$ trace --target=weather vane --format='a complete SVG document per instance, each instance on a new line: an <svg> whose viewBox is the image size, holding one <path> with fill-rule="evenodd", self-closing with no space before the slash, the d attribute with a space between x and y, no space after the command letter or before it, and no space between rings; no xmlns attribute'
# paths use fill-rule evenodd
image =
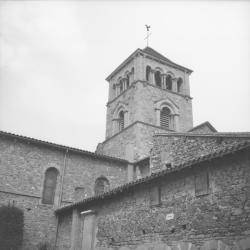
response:
<svg viewBox="0 0 250 250"><path fill-rule="evenodd" d="M152 26L150 26L146 24L145 27L146 25L147 34L146 38L143 40L147 40L147 48L148 46L149 40L149 36L153 33L149 33L149 31L151 27Z"/></svg>

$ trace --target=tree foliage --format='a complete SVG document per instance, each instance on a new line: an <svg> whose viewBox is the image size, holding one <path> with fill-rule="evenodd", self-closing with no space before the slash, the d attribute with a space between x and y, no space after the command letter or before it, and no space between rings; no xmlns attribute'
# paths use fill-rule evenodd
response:
<svg viewBox="0 0 250 250"><path fill-rule="evenodd" d="M21 248L23 238L23 234L24 220L23 211L20 209L10 205L8 206L4 206L0 207L0 242L1 250L17 250Z"/></svg>

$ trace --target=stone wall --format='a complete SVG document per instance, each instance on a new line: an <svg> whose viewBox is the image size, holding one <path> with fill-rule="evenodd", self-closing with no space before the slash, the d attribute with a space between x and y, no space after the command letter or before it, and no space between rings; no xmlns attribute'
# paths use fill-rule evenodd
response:
<svg viewBox="0 0 250 250"><path fill-rule="evenodd" d="M103 142L98 145L96 152L100 154L104 154L106 155L118 157L124 159L130 160L132 159L128 159L127 153L131 148L133 153L132 160L136 160L149 156L150 152L153 147L153 134L161 132L165 132L167 131L159 127L153 126L139 122L137 122L124 129L124 130Z"/></svg>
<svg viewBox="0 0 250 250"><path fill-rule="evenodd" d="M250 163L249 152L243 151L219 159L215 159L205 163L201 163L197 166L160 177L152 181L137 186L112 198L102 201L95 205L86 205L80 209L82 210L94 209L97 214L97 223L96 244L94 249L99 250L170 250L199 249L203 250L222 249L240 249L245 250L250 247L250 173L249 169ZM205 195L196 195L195 188L195 174L208 171L209 181L209 192ZM152 191L158 186L160 189L161 203L152 205ZM61 248L61 250L65 250L69 248Z"/></svg>
<svg viewBox="0 0 250 250"><path fill-rule="evenodd" d="M40 197L32 196L25 195L25 193L18 194L5 192L0 191L0 206L10 204L15 206L21 209L24 213L24 225L23 246L22 250L35 250L37 246L41 243L47 242L53 246L55 242L56 228L56 218L54 214L54 211L50 205L45 205L40 203Z"/></svg>
<svg viewBox="0 0 250 250"><path fill-rule="evenodd" d="M250 141L250 136L240 137L235 137L234 135L228 136L218 133L214 135L201 135L197 134L195 135L191 134L159 134L154 136L154 145L151 156L152 163L152 167L151 171L153 172L161 170L165 168L167 164L171 163L172 166L180 164L217 151L225 148L225 147L237 145L239 143L245 141Z"/></svg>
<svg viewBox="0 0 250 250"><path fill-rule="evenodd" d="M106 139L114 135L113 127L113 123L114 113L117 108L120 104L124 104L128 111L128 119L127 126L137 121L139 121L153 125L157 126L157 117L155 108L155 103L162 100L166 99L170 100L178 107L179 111L179 119L177 131L187 131L193 127L192 106L192 102L190 98L177 93L160 88L142 81L137 81L132 84L129 89L125 91L118 97L112 101L107 104L106 129Z"/></svg>
<svg viewBox="0 0 250 250"><path fill-rule="evenodd" d="M101 159L70 151L65 156L66 150L56 148L49 145L32 143L27 140L20 140L5 136L0 136L0 205L6 205L14 202L15 206L21 208L24 212L24 221L25 225L24 240L24 250L34 250L39 242L47 240L51 242L55 240L56 219L54 215L54 210L59 204L64 205L74 202L74 193L76 187L82 187L82 199L94 195L94 186L96 178L104 175L110 181L110 189L123 184L127 181L127 164L116 161ZM46 205L41 203L45 171L50 167L54 167L58 169L59 175L57 179L57 184L54 205Z"/></svg>

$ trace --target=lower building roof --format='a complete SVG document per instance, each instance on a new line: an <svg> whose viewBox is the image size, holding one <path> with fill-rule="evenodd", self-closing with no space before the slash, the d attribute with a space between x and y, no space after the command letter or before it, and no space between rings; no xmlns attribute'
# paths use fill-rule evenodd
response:
<svg viewBox="0 0 250 250"><path fill-rule="evenodd" d="M212 160L218 158L224 157L233 153L248 149L250 149L250 141L243 141L235 145L226 147L221 150L198 157L190 160L181 164L177 165L170 169L167 169L160 171L154 173L149 176L130 182L110 190L100 195L93 196L82 200L73 204L59 208L54 212L59 215L74 208L80 207L92 204L101 200L106 200L104 199L111 198L118 194L124 193L144 183L148 183L160 177L166 176L171 173L176 172L189 167L192 167L198 164Z"/></svg>

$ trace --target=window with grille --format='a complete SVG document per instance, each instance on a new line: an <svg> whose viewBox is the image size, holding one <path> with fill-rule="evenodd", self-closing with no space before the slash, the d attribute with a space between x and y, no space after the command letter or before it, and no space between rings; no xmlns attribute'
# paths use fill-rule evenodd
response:
<svg viewBox="0 0 250 250"><path fill-rule="evenodd" d="M124 129L124 112L122 111L120 111L119 116L119 131L120 131Z"/></svg>
<svg viewBox="0 0 250 250"><path fill-rule="evenodd" d="M170 126L170 112L169 108L165 107L160 111L160 126L165 128L169 128Z"/></svg>
<svg viewBox="0 0 250 250"><path fill-rule="evenodd" d="M56 188L58 172L57 169L53 168L50 168L46 171L45 176L44 185L43 190L42 203L47 204L52 204L54 203L54 199Z"/></svg>

